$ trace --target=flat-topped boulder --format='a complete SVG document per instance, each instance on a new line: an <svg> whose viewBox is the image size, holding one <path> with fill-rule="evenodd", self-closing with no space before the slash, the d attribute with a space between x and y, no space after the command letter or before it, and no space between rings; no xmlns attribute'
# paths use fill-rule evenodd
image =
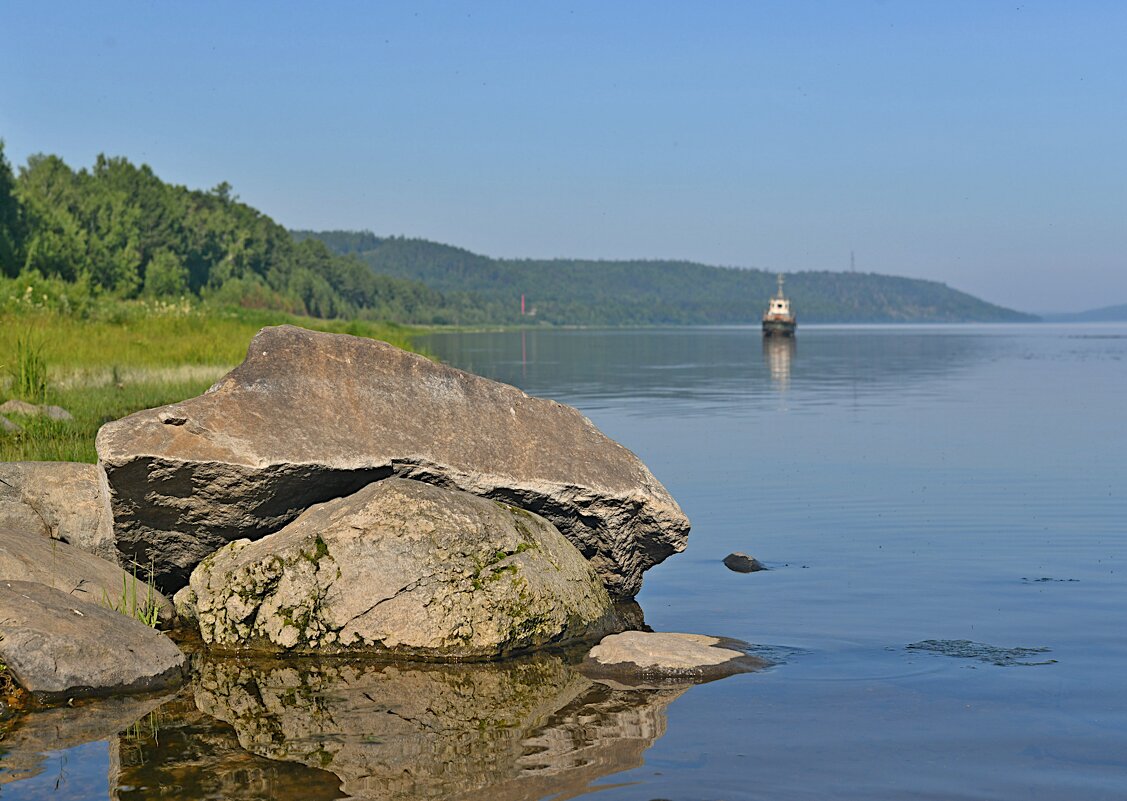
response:
<svg viewBox="0 0 1127 801"><path fill-rule="evenodd" d="M350 494L376 480L397 476L461 490L533 511L552 522L592 564L614 597L631 597L639 591L644 571L685 547L689 522L676 503L635 454L605 436L577 410L423 358L378 341L283 326L263 329L251 342L246 360L202 396L161 408L143 411L102 427L97 439L99 459L107 474L117 545L126 558L155 566L159 585L167 591L185 585L195 565L227 542L274 533L314 504Z"/></svg>
<svg viewBox="0 0 1127 801"><path fill-rule="evenodd" d="M222 648L295 653L366 652L435 659L493 658L546 646L599 637L620 629L610 597L589 563L549 522L531 513L495 501L410 480L390 479L369 485L353 495L312 507L283 529L253 542L237 540L202 561L175 599L185 618L196 620L204 643Z"/></svg>
<svg viewBox="0 0 1127 801"><path fill-rule="evenodd" d="M697 634L627 631L606 637L588 653L580 668L585 675L630 686L644 686L650 683L702 682L761 669L770 665L767 661L747 653L750 645L736 640Z"/></svg>

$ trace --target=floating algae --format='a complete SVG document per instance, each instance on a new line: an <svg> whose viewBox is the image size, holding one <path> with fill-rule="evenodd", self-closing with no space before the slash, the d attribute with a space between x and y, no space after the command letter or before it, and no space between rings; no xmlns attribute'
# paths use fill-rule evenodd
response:
<svg viewBox="0 0 1127 801"><path fill-rule="evenodd" d="M1022 661L1033 655L1050 652L1049 648L1042 647L1028 648L1019 647L1013 648L1003 648L966 640L926 640L907 645L907 650L926 651L957 658L974 659L982 662L999 666L1012 666L1016 665L1029 666L1053 664L1058 660L1052 659L1041 661Z"/></svg>

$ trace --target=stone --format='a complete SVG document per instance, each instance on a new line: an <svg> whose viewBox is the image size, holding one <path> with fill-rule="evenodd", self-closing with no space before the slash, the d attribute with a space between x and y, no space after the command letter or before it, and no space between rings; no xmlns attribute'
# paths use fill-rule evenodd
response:
<svg viewBox="0 0 1127 801"><path fill-rule="evenodd" d="M440 665L421 663L385 664L304 659L237 661L200 654L193 686L197 708L233 726L243 749L281 764L296 762L337 773L342 791L352 798L389 801L454 800L524 801L542 798L575 798L590 793L607 776L643 766L645 751L666 732L666 707L686 690L686 686L651 689L614 689L586 678L552 654L499 662ZM193 761L208 750L191 748Z"/></svg>
<svg viewBox="0 0 1127 801"><path fill-rule="evenodd" d="M0 405L0 414L16 414L26 416L38 416L40 413L40 406L20 399L11 399Z"/></svg>
<svg viewBox="0 0 1127 801"><path fill-rule="evenodd" d="M42 536L68 543L112 562L117 562L118 554L113 535L109 502L103 473L97 465L66 462L0 462L0 529L7 528L38 532Z"/></svg>
<svg viewBox="0 0 1127 801"><path fill-rule="evenodd" d="M258 541L238 540L202 561L175 600L185 616L196 619L204 644L223 648L291 652L371 651L440 659L492 658L555 644L597 638L612 630L620 630L610 597L588 562L549 522L529 512L470 494L403 479L389 479L369 485L351 496L312 507L285 528Z"/></svg>
<svg viewBox="0 0 1127 801"><path fill-rule="evenodd" d="M758 560L744 553L740 552L734 552L725 557L723 561L724 565L734 572L747 573L760 571L768 569Z"/></svg>
<svg viewBox="0 0 1127 801"><path fill-rule="evenodd" d="M44 700L61 700L83 696L155 691L178 685L184 676L185 657L168 638L138 621L110 609L81 601L61 591L36 582L0 580L0 657L20 686Z"/></svg>
<svg viewBox="0 0 1127 801"><path fill-rule="evenodd" d="M17 433L23 431L22 427L8 419L8 418L0 414L0 431L11 433Z"/></svg>
<svg viewBox="0 0 1127 801"><path fill-rule="evenodd" d="M551 521L591 561L613 596L627 598L638 594L644 571L685 547L690 523L667 491L634 454L605 436L575 409L437 363L381 342L284 326L263 329L251 342L246 360L203 395L164 408L143 411L103 426L97 437L97 453L107 475L118 547L127 559L157 564L159 587L172 591L184 585L196 564L230 540L255 539L280 529L311 505L353 493L370 482L393 476L410 478L491 498L533 511Z"/></svg>
<svg viewBox="0 0 1127 801"><path fill-rule="evenodd" d="M0 415L7 414L16 414L26 416L45 416L52 420L59 421L74 421L73 416L65 409L56 405L38 405L17 399L11 399L0 405Z"/></svg>
<svg viewBox="0 0 1127 801"><path fill-rule="evenodd" d="M44 405L40 407L40 413L54 421L69 422L74 420L73 415L64 408L56 405Z"/></svg>
<svg viewBox="0 0 1127 801"><path fill-rule="evenodd" d="M0 525L0 579L34 581L61 591L79 601L131 612L135 609L144 612L156 607L159 620L170 621L174 613L171 602L147 583L143 574L135 575L112 563L64 542L51 540L37 533Z"/></svg>
<svg viewBox="0 0 1127 801"><path fill-rule="evenodd" d="M648 682L709 681L731 675L758 670L768 666L769 662L746 653L747 644L731 639L694 634L629 631L606 637L588 653L580 668L585 675L602 679L612 679L627 685L643 685Z"/></svg>

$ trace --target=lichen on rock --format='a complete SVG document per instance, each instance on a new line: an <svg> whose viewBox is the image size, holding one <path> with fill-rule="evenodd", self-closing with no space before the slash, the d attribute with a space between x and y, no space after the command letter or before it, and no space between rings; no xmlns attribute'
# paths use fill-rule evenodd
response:
<svg viewBox="0 0 1127 801"><path fill-rule="evenodd" d="M353 495L314 506L282 530L256 541L236 540L202 561L176 600L183 615L196 621L203 641L212 648L296 652L383 652L426 658L492 658L564 642L596 638L619 628L613 605L598 575L575 547L547 521L527 511L465 493L408 480L390 479L369 485Z"/></svg>

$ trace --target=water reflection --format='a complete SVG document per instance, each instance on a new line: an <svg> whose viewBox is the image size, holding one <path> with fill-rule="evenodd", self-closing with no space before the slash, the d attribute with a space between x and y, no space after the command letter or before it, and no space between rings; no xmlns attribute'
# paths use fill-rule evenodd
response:
<svg viewBox="0 0 1127 801"><path fill-rule="evenodd" d="M549 794L562 798L587 791L598 778L642 765L643 753L665 732L665 708L685 687L651 689L615 688L586 679L557 656L543 656L489 665L362 665L327 662L197 660L195 684L157 714L158 724L118 739L113 799L148 798L162 786L161 798L288 799L331 799L343 794L355 799L537 799Z"/></svg>
<svg viewBox="0 0 1127 801"><path fill-rule="evenodd" d="M763 337L763 350L764 360L768 368L771 380L778 389L785 391L790 382L791 364L796 352L796 340L792 337Z"/></svg>
<svg viewBox="0 0 1127 801"><path fill-rule="evenodd" d="M340 779L333 773L293 762L277 761L242 749L235 727L198 710L192 691L189 687L175 699L131 726L111 741L110 784L112 801L141 801L154 798L188 801L207 798L237 801L318 801L341 798Z"/></svg>
<svg viewBox="0 0 1127 801"><path fill-rule="evenodd" d="M562 330L435 334L419 341L445 363L520 387L531 394L555 398L592 411L607 402L617 408L637 408L651 415L657 403L676 404L679 412L707 413L738 398L742 404L773 400L779 389L789 389L791 402L824 405L843 395L851 400L882 399L891 386L942 380L994 358L1015 341L1004 332L951 326L933 329L906 326L898 328L856 328L847 331L806 327L796 339L763 339L758 328L710 328L626 330ZM802 358L798 362L796 340L801 340Z"/></svg>
<svg viewBox="0 0 1127 801"><path fill-rule="evenodd" d="M43 773L50 755L86 744L111 739L169 699L165 696L134 697L87 701L73 706L49 709L23 715L8 723L0 744L0 786L31 779ZM9 790L20 791L18 787L0 791L6 798Z"/></svg>

